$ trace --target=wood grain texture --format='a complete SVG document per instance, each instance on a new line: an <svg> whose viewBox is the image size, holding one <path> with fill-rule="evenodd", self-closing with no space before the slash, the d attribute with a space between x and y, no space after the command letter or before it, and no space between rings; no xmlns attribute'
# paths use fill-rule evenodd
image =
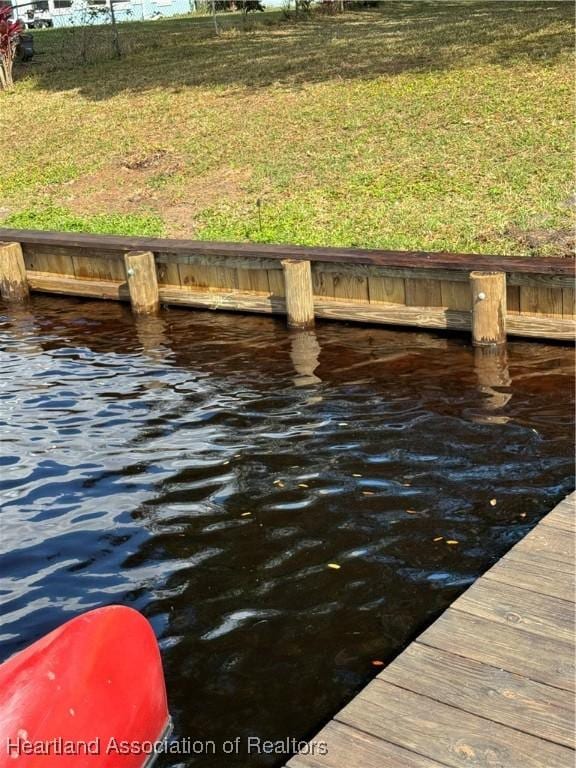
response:
<svg viewBox="0 0 576 768"><path fill-rule="evenodd" d="M336 720L375 736L454 768L468 768L472 765L481 766L504 766L508 768L550 768L568 765L573 754L571 750L493 721L488 725L486 719L442 703L436 700L393 685L381 678L369 684L355 699L338 714Z"/></svg>
<svg viewBox="0 0 576 768"><path fill-rule="evenodd" d="M24 248L24 257L27 270L32 271L50 274L55 274L67 277L75 277L75 272L73 258L74 253L80 249L57 249L53 253L51 248L30 246ZM121 258L120 254L115 254L115 260Z"/></svg>
<svg viewBox="0 0 576 768"><path fill-rule="evenodd" d="M314 302L316 316L328 319L339 319L378 324L403 325L429 328L469 330L471 321L469 312L462 312L440 308L416 307L409 307L397 304L368 304L364 302L346 302L321 298L316 295Z"/></svg>
<svg viewBox="0 0 576 768"><path fill-rule="evenodd" d="M543 287L531 287L522 285L520 288L520 312L523 313L537 315L542 315L546 317L562 317L563 313L562 290L557 288Z"/></svg>
<svg viewBox="0 0 576 768"><path fill-rule="evenodd" d="M508 335L512 335L535 338L547 338L568 341L570 342L574 340L576 332L576 321L565 318L551 318L543 316L531 316L523 314L517 314L508 313L506 323Z"/></svg>
<svg viewBox="0 0 576 768"><path fill-rule="evenodd" d="M471 587L452 605L452 610L459 610L528 632L565 641L569 644L574 637L575 624L574 619L574 606L568 601L515 586L485 579L481 579Z"/></svg>
<svg viewBox="0 0 576 768"><path fill-rule="evenodd" d="M0 295L3 300L14 302L21 302L26 301L29 297L29 290L26 267L22 250L20 243L0 242Z"/></svg>
<svg viewBox="0 0 576 768"><path fill-rule="evenodd" d="M575 670L572 644L556 639L522 631L514 627L498 623L460 611L449 609L445 614L418 638L420 643L455 653L480 662L503 669L545 684L569 691L575 691L574 676Z"/></svg>
<svg viewBox="0 0 576 768"><path fill-rule="evenodd" d="M558 598L565 601L574 602L575 594L573 575L541 567L538 563L507 558L503 558L484 575L485 580L498 582L514 586L540 594Z"/></svg>
<svg viewBox="0 0 576 768"><path fill-rule="evenodd" d="M562 561L572 565L575 563L575 544L574 537L568 536L562 531L550 526L543 526L539 525L524 538L523 543L522 551L534 556L535 558L544 555L554 560Z"/></svg>
<svg viewBox="0 0 576 768"><path fill-rule="evenodd" d="M470 311L472 308L472 303L470 289L468 281L464 282L460 282L441 280L441 294L442 306L452 309Z"/></svg>
<svg viewBox="0 0 576 768"><path fill-rule="evenodd" d="M553 576L557 573L567 575L573 578L576 576L576 563L565 560L559 560L549 556L548 552L542 551L538 551L536 563ZM534 564L535 560L534 552L528 551L521 549L515 548L502 559L518 562Z"/></svg>
<svg viewBox="0 0 576 768"><path fill-rule="evenodd" d="M326 755L318 754L319 750L315 750L316 754L297 755L288 762L289 768L386 768L390 766L398 766L402 768L443 768L443 764L402 748L339 722L332 721L315 737L314 743L328 745L328 750Z"/></svg>
<svg viewBox="0 0 576 768"><path fill-rule="evenodd" d="M448 652L432 648L415 642L378 677L387 682L483 717L488 713L493 721L569 747L573 747L575 720L572 694L531 680L525 677Z"/></svg>
<svg viewBox="0 0 576 768"><path fill-rule="evenodd" d="M314 323L314 302L311 269L310 263L305 261L283 260L282 265L284 275L286 308L288 327L304 329L312 327Z"/></svg>
<svg viewBox="0 0 576 768"><path fill-rule="evenodd" d="M550 525L563 528L576 533L576 496L572 494L557 505L553 511L542 520L542 524Z"/></svg>
<svg viewBox="0 0 576 768"><path fill-rule="evenodd" d="M136 314L147 315L155 314L159 311L160 305L155 261L153 253L148 251L135 251L126 253L124 257L128 288L132 309Z"/></svg>
<svg viewBox="0 0 576 768"><path fill-rule="evenodd" d="M270 287L268 273L266 270L246 270L240 269L237 271L238 275L238 289L245 291L252 291L258 293L266 294L270 292Z"/></svg>
<svg viewBox="0 0 576 768"><path fill-rule="evenodd" d="M156 260L158 264L182 264L215 267L221 267L229 269L258 270L268 270L281 271L281 265L279 260L270 259L255 257L255 258L231 255L221 255L217 253L207 254L198 254L182 252L174 253L159 251L155 251Z"/></svg>
<svg viewBox="0 0 576 768"><path fill-rule="evenodd" d="M334 275L322 269L318 269L318 265L312 265L312 274L313 292L315 296L321 297L334 298L335 296L334 281Z"/></svg>
<svg viewBox="0 0 576 768"><path fill-rule="evenodd" d="M268 280L270 292L273 296L285 297L285 285L284 276L281 270L273 270L268 272Z"/></svg>
<svg viewBox="0 0 576 768"><path fill-rule="evenodd" d="M59 259L66 260L76 257L85 257L116 261L123 264L123 256L127 249L119 250L115 248L111 249L96 243L88 247L81 245L70 245L46 243L32 244L23 243L23 249L26 257L33 259L44 259L53 261L54 265L58 263Z"/></svg>
<svg viewBox="0 0 576 768"><path fill-rule="evenodd" d="M472 312L472 343L476 346L485 346L506 343L506 278L505 273L493 271L475 271L470 273L470 281Z"/></svg>
<svg viewBox="0 0 576 768"><path fill-rule="evenodd" d="M551 288L564 288L568 289L574 286L574 268L572 267L571 273L562 275L541 274L525 273L521 271L507 274L507 282L509 286L514 287L525 286Z"/></svg>
<svg viewBox="0 0 576 768"><path fill-rule="evenodd" d="M171 305L196 307L205 309L261 313L266 314L286 314L286 303L283 297L239 291L232 291L227 294L196 290L180 289L173 287L159 287L159 294L161 303Z"/></svg>
<svg viewBox="0 0 576 768"><path fill-rule="evenodd" d="M362 275L358 275L353 273L336 273L333 275L334 297L341 299L349 299L355 301L368 302L368 278Z"/></svg>
<svg viewBox="0 0 576 768"><path fill-rule="evenodd" d="M123 261L115 259L113 260L95 256L76 255L72 257L74 275L78 278L96 280L113 280L122 281L126 279Z"/></svg>
<svg viewBox="0 0 576 768"><path fill-rule="evenodd" d="M206 266L194 264L179 264L178 267L180 278L180 284L182 288L199 289L208 289L210 285L210 271Z"/></svg>
<svg viewBox="0 0 576 768"><path fill-rule="evenodd" d="M406 306L434 307L443 307L442 300L441 285L439 281L431 280L407 278L405 282Z"/></svg>
<svg viewBox="0 0 576 768"><path fill-rule="evenodd" d="M168 263L157 263L157 276L159 285L174 286L181 286L181 281L179 269L179 265L173 261Z"/></svg>
<svg viewBox="0 0 576 768"><path fill-rule="evenodd" d="M520 313L520 290L519 286L511 285L510 280L510 276L508 276L507 287L507 313Z"/></svg>
<svg viewBox="0 0 576 768"><path fill-rule="evenodd" d="M41 273L29 272L28 277L30 288L34 291L46 292L64 295L77 296L111 300L119 300L126 301L130 299L127 284L110 281L86 280L68 277L62 277L55 275L49 275Z"/></svg>
<svg viewBox="0 0 576 768"><path fill-rule="evenodd" d="M405 278L373 276L375 277L368 277L368 294L370 303L389 303L403 305L406 303Z"/></svg>
<svg viewBox="0 0 576 768"><path fill-rule="evenodd" d="M562 316L566 318L572 318L576 317L576 297L574 287L570 288L566 288L562 289Z"/></svg>

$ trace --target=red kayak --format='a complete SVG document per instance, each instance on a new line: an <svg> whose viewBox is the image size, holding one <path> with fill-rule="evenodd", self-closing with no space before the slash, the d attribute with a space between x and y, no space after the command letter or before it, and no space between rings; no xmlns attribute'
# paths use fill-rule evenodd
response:
<svg viewBox="0 0 576 768"><path fill-rule="evenodd" d="M151 765L170 731L170 720L160 654L154 633L148 621L135 610L118 605L91 611L68 622L0 665L0 768L140 768Z"/></svg>

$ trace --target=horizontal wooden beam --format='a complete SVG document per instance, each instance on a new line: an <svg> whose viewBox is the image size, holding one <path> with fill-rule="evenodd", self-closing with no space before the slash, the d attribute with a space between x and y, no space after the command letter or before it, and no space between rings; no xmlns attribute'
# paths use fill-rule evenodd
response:
<svg viewBox="0 0 576 768"><path fill-rule="evenodd" d="M34 291L101 299L129 301L130 297L127 284L118 282L67 277L28 271L28 281L30 288Z"/></svg>
<svg viewBox="0 0 576 768"><path fill-rule="evenodd" d="M348 248L326 248L248 243L211 242L177 239L130 237L8 229L0 229L0 239L19 242L23 245L50 245L58 247L96 248L99 256L108 253L141 250L174 254L210 256L214 255L277 260L288 259L302 259L314 262L338 262L400 267L414 267L422 269L445 269L451 271L494 269L510 272L556 275L572 275L574 271L574 260L558 258L529 258L422 251L413 252Z"/></svg>
<svg viewBox="0 0 576 768"><path fill-rule="evenodd" d="M346 302L328 299L322 300L315 296L314 303L316 317L322 318L355 321L364 323L387 324L439 329L470 330L471 326L471 313L467 311L461 311L442 308L407 306L392 304L370 304L362 302Z"/></svg>
<svg viewBox="0 0 576 768"><path fill-rule="evenodd" d="M576 336L576 321L572 319L534 316L523 314L507 313L506 325L508 335L559 340L573 342Z"/></svg>
<svg viewBox="0 0 576 768"><path fill-rule="evenodd" d="M161 303L175 305L182 305L215 310L239 311L243 312L273 314L286 314L286 303L283 297L239 291L227 293L219 293L196 290L160 287L159 291Z"/></svg>
<svg viewBox="0 0 576 768"><path fill-rule="evenodd" d="M255 257L251 258L242 256L213 254L209 255L198 254L168 253L159 251L155 253L157 263L162 264L171 264L175 263L179 264L229 268L233 269L252 270L275 270L282 271L281 260Z"/></svg>

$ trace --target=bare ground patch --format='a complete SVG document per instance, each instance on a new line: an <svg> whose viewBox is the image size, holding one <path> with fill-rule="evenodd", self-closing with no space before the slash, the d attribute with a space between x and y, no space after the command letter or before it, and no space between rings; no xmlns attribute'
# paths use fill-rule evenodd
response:
<svg viewBox="0 0 576 768"><path fill-rule="evenodd" d="M190 176L181 159L160 149L141 155L135 155L119 159L95 172L63 185L65 192L61 201L73 212L82 215L109 214L133 214L152 213L160 215L165 222L167 235L192 237L197 229L196 218L201 211L223 200L230 201L239 200L244 196L246 186L251 177L251 169L225 167L197 176Z"/></svg>

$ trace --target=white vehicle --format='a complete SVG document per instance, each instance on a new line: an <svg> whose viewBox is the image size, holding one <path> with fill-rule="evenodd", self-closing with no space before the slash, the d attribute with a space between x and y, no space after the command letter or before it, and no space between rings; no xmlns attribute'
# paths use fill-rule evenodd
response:
<svg viewBox="0 0 576 768"><path fill-rule="evenodd" d="M53 27L53 19L49 7L48 0L37 0L29 6L20 17L27 28L34 29Z"/></svg>

